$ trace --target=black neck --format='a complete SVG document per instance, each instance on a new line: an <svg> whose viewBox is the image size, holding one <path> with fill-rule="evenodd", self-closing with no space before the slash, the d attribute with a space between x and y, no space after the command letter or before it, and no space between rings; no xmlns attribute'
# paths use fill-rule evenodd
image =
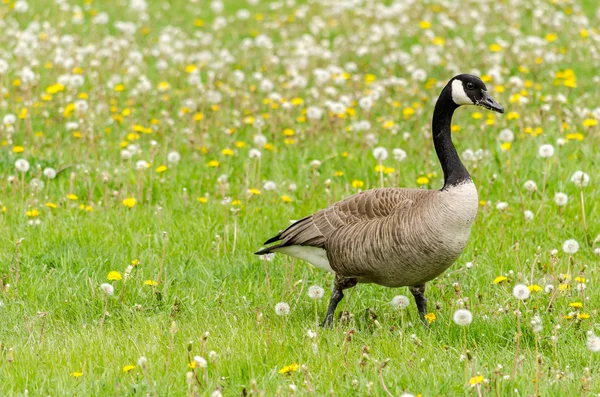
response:
<svg viewBox="0 0 600 397"><path fill-rule="evenodd" d="M467 180L470 180L470 176L460 159L452 142L451 135L451 122L454 111L458 107L451 98L451 89L447 86L442 92L436 103L433 116L432 125L432 131L434 146L444 174L444 186L442 190L452 186L457 185Z"/></svg>

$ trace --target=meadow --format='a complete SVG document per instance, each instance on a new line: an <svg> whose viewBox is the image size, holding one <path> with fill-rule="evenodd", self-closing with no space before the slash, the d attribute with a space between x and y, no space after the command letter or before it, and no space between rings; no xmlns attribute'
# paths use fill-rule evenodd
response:
<svg viewBox="0 0 600 397"><path fill-rule="evenodd" d="M3 0L0 11L0 396L126 395L177 396L315 395L319 396L600 395L599 235L600 97L600 16L593 1L555 0L456 1L172 0L54 0ZM444 179L431 142L431 117L435 100L448 80L459 72L479 75L506 112L501 115L473 107L458 109L452 125L453 140L479 191L480 208L466 250L449 271L428 284L429 328L421 324L409 290L362 284L347 292L331 329L320 328L334 276L286 256L260 257L253 255L263 242L293 221L361 190L384 186L440 188ZM463 327L453 318L458 309L469 309L474 319ZM380 162L372 155L375 148L385 148L390 155ZM392 304L402 301L398 294L411 297L407 308Z"/></svg>

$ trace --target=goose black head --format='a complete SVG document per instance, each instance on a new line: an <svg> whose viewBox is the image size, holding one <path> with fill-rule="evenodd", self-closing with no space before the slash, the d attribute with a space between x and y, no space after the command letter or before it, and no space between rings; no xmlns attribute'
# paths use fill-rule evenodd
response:
<svg viewBox="0 0 600 397"><path fill-rule="evenodd" d="M503 113L505 109L493 99L488 92L484 83L479 77L468 74L462 74L454 77L450 82L451 95L452 99L457 106L466 105L477 105L496 112Z"/></svg>

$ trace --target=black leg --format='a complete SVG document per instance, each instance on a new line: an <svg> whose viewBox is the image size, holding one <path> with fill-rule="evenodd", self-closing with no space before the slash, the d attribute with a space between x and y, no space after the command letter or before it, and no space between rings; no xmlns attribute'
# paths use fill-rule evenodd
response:
<svg viewBox="0 0 600 397"><path fill-rule="evenodd" d="M336 279L332 293L329 303L327 313L324 320L322 324L323 327L328 327L332 325L334 314L337 306L344 296L343 291L345 289L350 288L355 286L357 282L355 279L351 279L340 277L336 275Z"/></svg>
<svg viewBox="0 0 600 397"><path fill-rule="evenodd" d="M414 298L421 320L424 324L428 326L428 322L425 317L427 313L427 301L425 297L425 284L410 287L410 290Z"/></svg>

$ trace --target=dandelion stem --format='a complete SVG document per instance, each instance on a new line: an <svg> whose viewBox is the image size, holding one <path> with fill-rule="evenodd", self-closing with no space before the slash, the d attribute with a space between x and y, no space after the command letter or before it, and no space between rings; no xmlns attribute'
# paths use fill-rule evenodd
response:
<svg viewBox="0 0 600 397"><path fill-rule="evenodd" d="M514 378L516 371L520 349L521 329L521 319L520 304L520 300L516 311L517 323L516 345L514 362L511 374L511 378L515 379Z"/></svg>
<svg viewBox="0 0 600 397"><path fill-rule="evenodd" d="M584 231L586 238L587 241L589 245L592 245L588 231L588 229L586 219L585 206L583 190L583 185L580 189L580 202L581 206L582 220Z"/></svg>

